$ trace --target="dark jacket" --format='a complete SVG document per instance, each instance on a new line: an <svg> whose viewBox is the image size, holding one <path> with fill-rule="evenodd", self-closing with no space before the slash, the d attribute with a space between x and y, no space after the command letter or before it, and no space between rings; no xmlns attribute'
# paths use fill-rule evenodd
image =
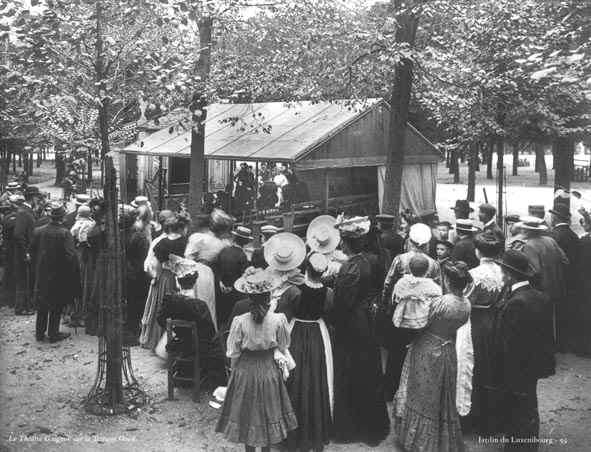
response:
<svg viewBox="0 0 591 452"><path fill-rule="evenodd" d="M80 278L79 270L73 238L70 232L62 224L50 223L34 230L31 252L35 270L35 277L34 294L38 304L52 308L64 306L72 302L74 298L81 295Z"/></svg>
<svg viewBox="0 0 591 452"><path fill-rule="evenodd" d="M29 253L32 241L35 224L35 220L32 209L26 206L22 206L18 208L15 217L15 222L13 235L15 250L18 255L23 256L27 253Z"/></svg>
<svg viewBox="0 0 591 452"><path fill-rule="evenodd" d="M569 261L568 269L576 269L578 265L579 248L580 240L576 234L572 230L569 225L565 224L554 227L552 231L552 237L557 243L566 255ZM567 279L570 289L575 289L575 285L577 284L576 271L571 272L567 270Z"/></svg>
<svg viewBox="0 0 591 452"><path fill-rule="evenodd" d="M475 253L475 247L474 242L472 237L466 237L458 240L454 246L451 255L453 259L465 262L471 270L479 265L479 260Z"/></svg>
<svg viewBox="0 0 591 452"><path fill-rule="evenodd" d="M528 257L536 273L536 281L535 286L549 296L552 302L557 303L562 302L567 293L567 287L566 274L569 262L565 254L553 238L543 235L538 235L526 239L522 250Z"/></svg>
<svg viewBox="0 0 591 452"><path fill-rule="evenodd" d="M494 327L494 344L497 361L495 376L495 382L501 389L514 393L526 393L538 379L547 377L555 373L554 345L552 323L552 310L549 298L543 293L528 285L511 292L500 303L498 309Z"/></svg>

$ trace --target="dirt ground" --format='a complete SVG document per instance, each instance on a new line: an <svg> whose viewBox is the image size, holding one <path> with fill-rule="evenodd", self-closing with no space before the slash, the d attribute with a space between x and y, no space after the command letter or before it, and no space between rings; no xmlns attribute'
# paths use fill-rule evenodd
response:
<svg viewBox="0 0 591 452"><path fill-rule="evenodd" d="M166 392L166 373L159 359L147 351L137 347L132 348L132 360L135 375L150 398L150 403L135 414L110 417L97 417L84 412L82 403L94 380L97 363L97 339L79 332L60 344L36 343L34 336L34 316L17 317L6 307L1 307L0 315L0 451L169 451L237 451L242 449L225 441L222 437L214 432L215 423L219 412L209 406L210 395L203 392L200 403L192 403L189 390L176 390L176 400L168 402ZM542 451L588 451L591 443L591 360L569 355L559 355L557 374L539 384L542 439L554 440L554 445L541 447ZM476 437L465 437L469 451L501 451L501 446L481 443ZM362 445L331 445L326 450L348 452L367 449ZM394 438L391 434L375 451L395 451Z"/></svg>

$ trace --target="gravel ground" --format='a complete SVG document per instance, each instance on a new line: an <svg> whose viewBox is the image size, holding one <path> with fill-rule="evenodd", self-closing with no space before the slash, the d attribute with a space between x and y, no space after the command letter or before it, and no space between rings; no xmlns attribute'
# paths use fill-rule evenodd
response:
<svg viewBox="0 0 591 452"><path fill-rule="evenodd" d="M203 392L200 403L192 403L189 390L176 390L176 400L168 401L166 397L166 373L160 360L147 351L137 347L132 348L132 360L135 374L150 399L149 404L132 415L99 417L85 413L81 405L94 380L97 360L97 339L80 332L59 344L37 343L34 338L34 316L17 317L5 306L0 311L0 450L15 451L171 451L230 451L244 450L227 442L214 432L218 411L208 406L210 395ZM541 437L555 441L554 446L544 446L540 450L587 451L591 442L591 360L569 355L559 355L557 375L540 383ZM484 444L474 437L466 437L466 443L470 451L501 451L501 446ZM347 452L366 449L362 444L331 445L326 450ZM393 434L373 451L396 451ZM567 444L559 444L559 440L565 440Z"/></svg>

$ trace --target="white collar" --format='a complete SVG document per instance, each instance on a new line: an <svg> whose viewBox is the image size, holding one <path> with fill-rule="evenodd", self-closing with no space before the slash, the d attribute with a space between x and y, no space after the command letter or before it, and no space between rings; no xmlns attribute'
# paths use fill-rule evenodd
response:
<svg viewBox="0 0 591 452"><path fill-rule="evenodd" d="M529 281L522 281L517 283L516 283L511 286L511 292L513 292L522 287L526 286L530 284Z"/></svg>
<svg viewBox="0 0 591 452"><path fill-rule="evenodd" d="M569 224L567 223L559 223L554 226L555 228L561 226L569 226Z"/></svg>
<svg viewBox="0 0 591 452"><path fill-rule="evenodd" d="M315 289L322 288L323 286L322 282L319 282L313 281L309 279L307 273L304 280L304 283L309 287Z"/></svg>
<svg viewBox="0 0 591 452"><path fill-rule="evenodd" d="M485 222L484 227L486 227L490 226L495 223L495 217L494 217L486 223Z"/></svg>

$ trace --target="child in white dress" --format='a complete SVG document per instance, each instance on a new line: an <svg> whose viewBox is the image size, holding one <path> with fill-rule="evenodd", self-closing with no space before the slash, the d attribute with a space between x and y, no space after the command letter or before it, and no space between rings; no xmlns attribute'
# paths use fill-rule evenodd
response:
<svg viewBox="0 0 591 452"><path fill-rule="evenodd" d="M409 265L411 273L404 275L395 285L393 291L393 298L396 306L392 321L397 328L419 329L424 328L427 324L431 305L435 299L442 296L442 290L440 286L431 279L425 276L429 268L429 263L427 259L424 255L418 253L411 258Z"/></svg>

